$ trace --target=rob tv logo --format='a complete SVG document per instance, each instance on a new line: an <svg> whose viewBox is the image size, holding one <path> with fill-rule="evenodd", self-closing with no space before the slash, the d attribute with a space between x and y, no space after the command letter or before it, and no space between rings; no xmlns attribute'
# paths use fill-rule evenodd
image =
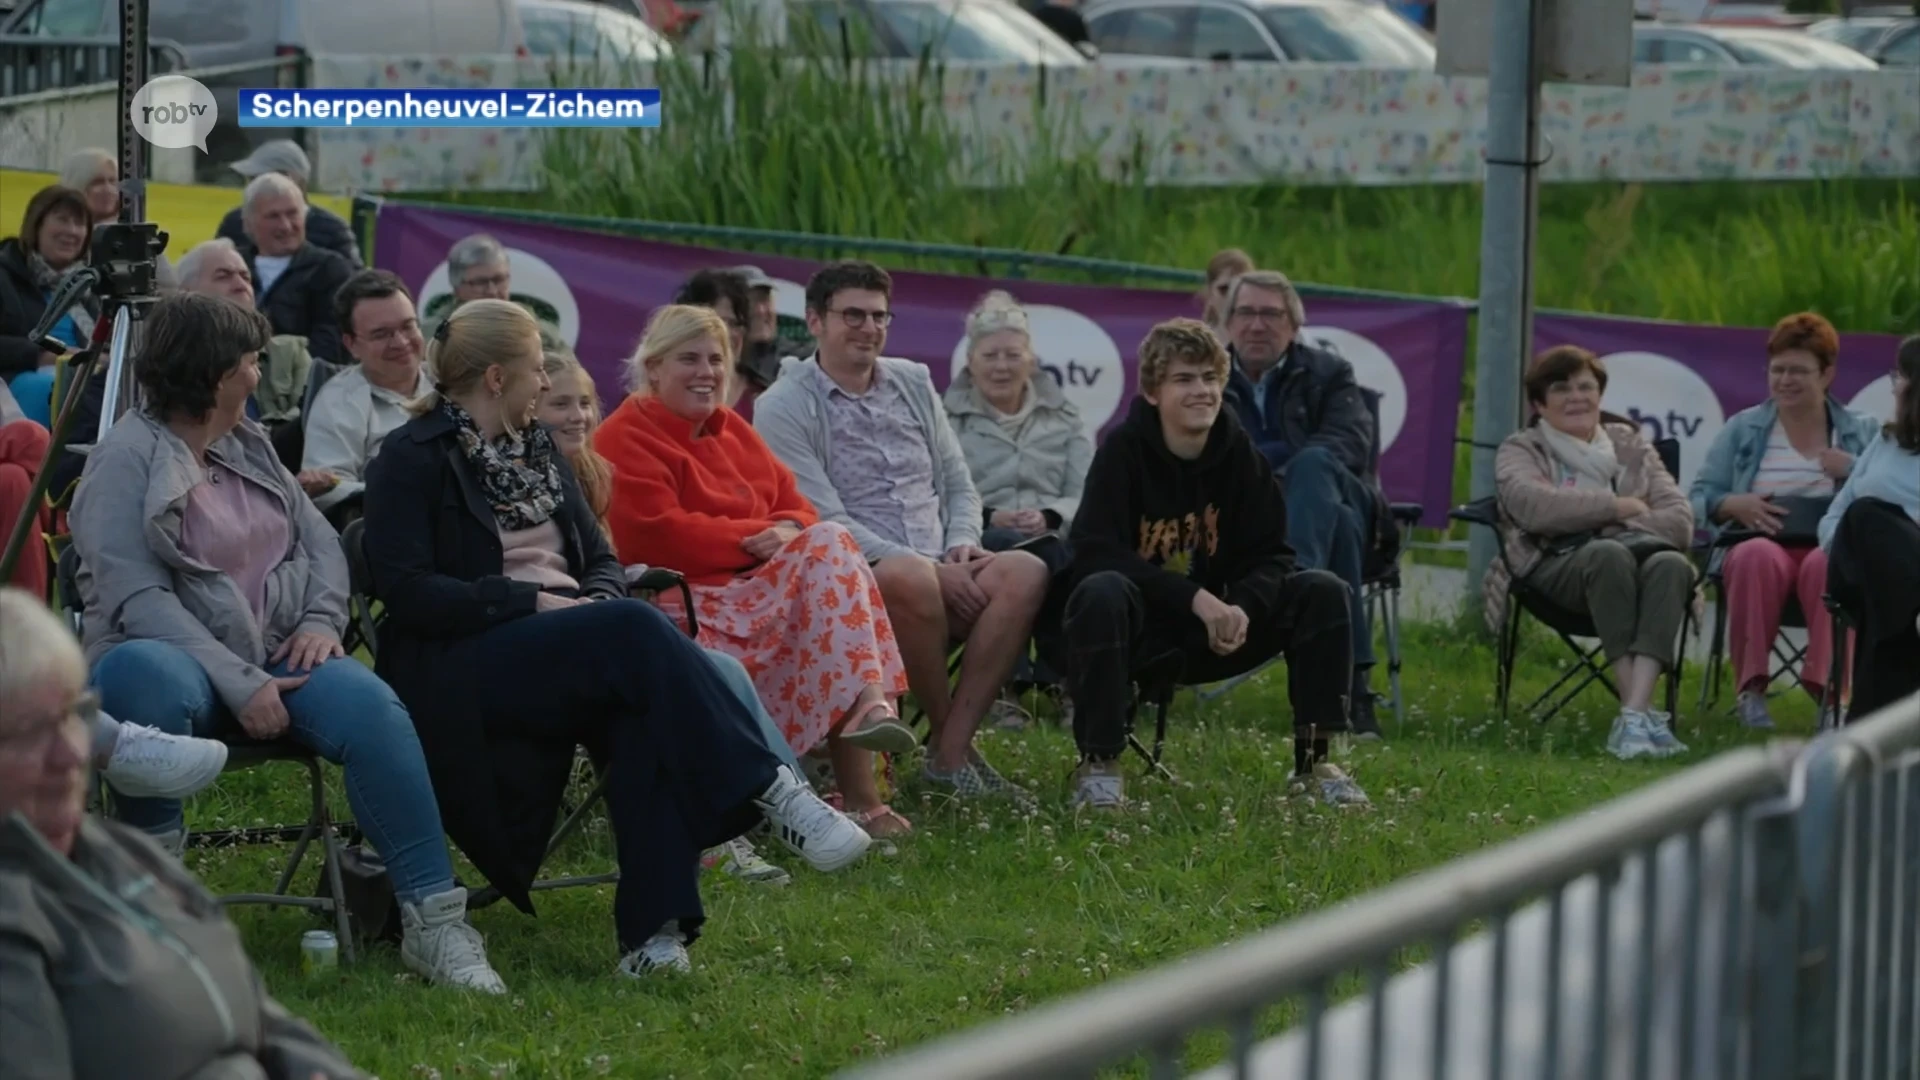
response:
<svg viewBox="0 0 1920 1080"><path fill-rule="evenodd" d="M207 153L206 138L218 122L218 107L212 92L197 80L183 76L163 76L147 83L134 95L129 112L129 119L136 132L145 140L161 148L176 149L195 147Z"/></svg>

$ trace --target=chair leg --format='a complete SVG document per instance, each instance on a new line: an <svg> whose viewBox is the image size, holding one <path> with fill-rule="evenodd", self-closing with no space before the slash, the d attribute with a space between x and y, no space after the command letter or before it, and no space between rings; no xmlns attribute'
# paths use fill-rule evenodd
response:
<svg viewBox="0 0 1920 1080"><path fill-rule="evenodd" d="M311 801L308 820L301 832L276 884L275 895L285 896L310 844L320 832L328 818L325 802L324 778L317 760L309 759L303 763L309 774Z"/></svg>
<svg viewBox="0 0 1920 1080"><path fill-rule="evenodd" d="M1523 714L1535 716L1539 724L1547 724L1582 692L1596 681L1601 682L1616 694L1602 667L1594 663L1594 657L1601 653L1599 646L1587 650L1563 634L1562 639L1576 656L1576 664L1564 673L1523 710ZM1561 688L1571 682L1573 687L1564 694L1559 694ZM1541 705L1550 699L1554 702L1542 711Z"/></svg>
<svg viewBox="0 0 1920 1080"><path fill-rule="evenodd" d="M1402 661L1399 636L1400 629L1399 612L1400 589L1396 587L1387 589L1382 605L1385 629L1385 644L1388 658L1389 686L1392 707L1397 728L1404 726L1405 720L1401 680Z"/></svg>
<svg viewBox="0 0 1920 1080"><path fill-rule="evenodd" d="M1719 700L1722 672L1725 662L1725 637L1728 618L1723 590L1716 590L1715 613L1715 624L1709 652L1707 673L1702 682L1699 705L1703 709Z"/></svg>
<svg viewBox="0 0 1920 1080"><path fill-rule="evenodd" d="M1510 717L1510 698L1519 626L1519 613L1516 600L1508 598L1509 609L1496 643L1496 706L1503 722Z"/></svg>
<svg viewBox="0 0 1920 1080"><path fill-rule="evenodd" d="M318 796L324 864L331 892L336 934L343 964L353 964L357 956L350 923L350 908L345 895L340 848L322 792Z"/></svg>

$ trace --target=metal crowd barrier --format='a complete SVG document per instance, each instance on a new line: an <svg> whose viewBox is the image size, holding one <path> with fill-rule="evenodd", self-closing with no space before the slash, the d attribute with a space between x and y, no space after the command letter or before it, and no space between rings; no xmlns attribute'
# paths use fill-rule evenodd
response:
<svg viewBox="0 0 1920 1080"><path fill-rule="evenodd" d="M1675 1080L1920 1080L1920 699L1919 695L1809 743L1782 742L1730 752L1585 814L1209 953L843 1074L851 1080L969 1080L1090 1077L1146 1059L1148 1076L1281 1080L1440 1078L1671 1078ZM1225 1063L1194 1072L1188 1058L1216 1059L1221 1030L1226 1034ZM1395 975L1422 948L1431 958Z"/></svg>

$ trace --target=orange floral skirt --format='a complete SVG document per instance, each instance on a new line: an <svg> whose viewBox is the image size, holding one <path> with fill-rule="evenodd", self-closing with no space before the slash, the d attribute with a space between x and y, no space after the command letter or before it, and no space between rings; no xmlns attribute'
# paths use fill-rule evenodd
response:
<svg viewBox="0 0 1920 1080"><path fill-rule="evenodd" d="M908 692L904 666L874 576L851 534L840 524L821 523L804 530L766 563L724 585L692 585L701 645L733 656L745 666L767 711L795 753L804 755L823 741L867 686L877 685L889 699ZM655 599L663 609L678 617L682 607L676 590Z"/></svg>

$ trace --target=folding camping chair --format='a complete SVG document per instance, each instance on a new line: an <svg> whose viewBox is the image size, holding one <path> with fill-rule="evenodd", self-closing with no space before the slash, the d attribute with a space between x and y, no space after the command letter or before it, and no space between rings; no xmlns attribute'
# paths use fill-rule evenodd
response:
<svg viewBox="0 0 1920 1080"><path fill-rule="evenodd" d="M254 904L303 908L332 916L344 963L353 963L355 956L348 905L335 899L344 896L341 856L342 838L329 809L321 756L308 748L285 738L265 741L228 737L229 755L222 774L279 762L298 764L307 772L310 807L305 823L258 828L221 830L191 834L188 842L196 848L282 841L292 836L294 844L271 893L232 893L216 898L224 905ZM78 582L81 566L77 547L69 541L61 545L57 565L57 582L70 624L78 631L81 623ZM288 891L313 840L320 840L327 897L293 894Z"/></svg>
<svg viewBox="0 0 1920 1080"><path fill-rule="evenodd" d="M1561 607L1513 573L1499 528L1504 516L1497 495L1487 496L1451 511L1451 519L1493 529L1498 557L1510 581L1505 620L1496 637L1497 671L1496 700L1502 719L1510 716L1510 694L1523 616L1530 616L1549 627L1575 656L1577 661L1523 710L1544 725L1596 681L1617 697L1619 693L1600 658L1603 652L1597 641L1591 647L1580 642L1598 637L1589 613ZM1676 712L1684 666L1684 652L1677 652L1675 665L1666 673L1665 706L1670 715ZM1679 469L1679 440L1662 438L1653 445L1669 474L1677 477ZM1692 603L1688 603L1679 639L1683 641L1692 633ZM1551 699L1553 703L1542 711L1541 704Z"/></svg>
<svg viewBox="0 0 1920 1080"><path fill-rule="evenodd" d="M1830 618L1833 647L1833 659L1823 698L1820 720L1822 730L1842 725L1842 686L1851 682L1851 642L1853 622L1841 603L1830 594L1823 594L1823 604Z"/></svg>
<svg viewBox="0 0 1920 1080"><path fill-rule="evenodd" d="M1733 548L1752 536L1724 533L1705 549L1704 581L1713 590L1716 610L1706 669L1699 697L1699 707L1704 708L1719 701L1724 667L1726 662L1728 614L1724 580L1725 564ZM1811 626L1809 614L1803 611L1797 596L1790 595L1782 614L1781 629L1770 646L1776 664L1769 675L1769 684L1790 673L1798 686L1804 687L1806 682L1802 668L1808 649L1805 642L1796 646L1783 632L1788 629L1806 630Z"/></svg>

